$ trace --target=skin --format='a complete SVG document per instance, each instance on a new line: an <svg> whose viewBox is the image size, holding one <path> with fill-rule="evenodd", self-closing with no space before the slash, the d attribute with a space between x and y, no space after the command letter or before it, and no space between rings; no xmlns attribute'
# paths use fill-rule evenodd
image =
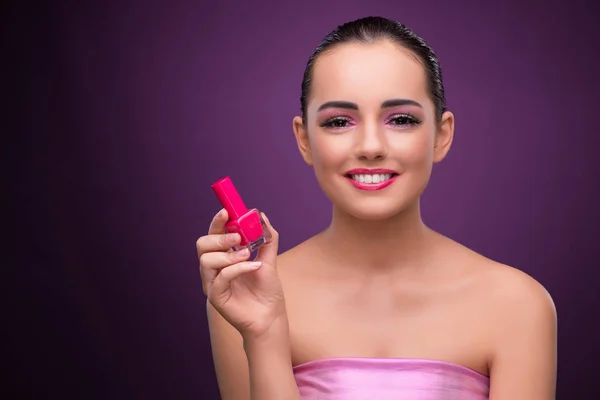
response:
<svg viewBox="0 0 600 400"><path fill-rule="evenodd" d="M547 400L555 398L556 373L556 311L551 297L539 283L523 272L487 258L428 228L421 219L419 199L429 180L433 164L442 161L450 149L454 133L454 116L448 111L436 122L434 105L428 94L424 68L408 51L387 40L369 44L344 44L321 56L316 63L305 125L300 117L294 118L293 129L300 153L315 175L322 189L332 202L333 216L329 228L277 257L278 234L257 259L264 265L250 270L226 249L232 247L222 242L225 216L215 217L208 235L198 241L205 292L214 359L222 399L299 399L293 379L292 365L333 357L427 358L461 365L491 377L490 400ZM232 312L218 300L230 297L210 288L220 273L235 268L239 271L231 283L245 276L264 287L253 300L241 299ZM388 168L400 174L394 183L381 191L361 191L353 187L344 175L349 169L358 168ZM410 99L420 104L381 109L382 103L391 99ZM353 102L358 109L334 108L318 109L329 101ZM406 115L418 118L419 124L408 124ZM335 125L322 126L324 121L337 118Z"/></svg>

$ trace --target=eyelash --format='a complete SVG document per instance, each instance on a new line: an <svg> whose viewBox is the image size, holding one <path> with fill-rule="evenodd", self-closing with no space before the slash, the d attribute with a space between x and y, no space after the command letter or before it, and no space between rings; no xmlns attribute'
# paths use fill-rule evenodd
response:
<svg viewBox="0 0 600 400"><path fill-rule="evenodd" d="M402 119L405 123L395 124L391 125L398 126L407 126L405 125L414 126L419 126L422 122L420 119L412 115L403 113L401 114L396 114L386 120L389 122ZM348 117L337 116L336 117L332 117L323 122L319 126L321 127L335 129L342 129L348 126L334 126L335 123L339 122L343 122L347 123L351 121Z"/></svg>
<svg viewBox="0 0 600 400"><path fill-rule="evenodd" d="M401 119L403 119L409 121L405 124L398 124L401 125L419 126L422 122L420 119L412 115L408 114L396 114L387 120L390 121Z"/></svg>

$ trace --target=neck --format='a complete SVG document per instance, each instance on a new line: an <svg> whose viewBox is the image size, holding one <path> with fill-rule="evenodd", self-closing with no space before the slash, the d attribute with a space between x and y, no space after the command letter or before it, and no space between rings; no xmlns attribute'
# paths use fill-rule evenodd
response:
<svg viewBox="0 0 600 400"><path fill-rule="evenodd" d="M322 234L323 243L328 253L335 257L336 263L352 268L384 271L406 267L417 267L422 264L427 252L428 246L435 234L423 223L420 212L420 205L418 201L406 209L390 218L383 220L361 220L334 207L332 221L330 225Z"/></svg>

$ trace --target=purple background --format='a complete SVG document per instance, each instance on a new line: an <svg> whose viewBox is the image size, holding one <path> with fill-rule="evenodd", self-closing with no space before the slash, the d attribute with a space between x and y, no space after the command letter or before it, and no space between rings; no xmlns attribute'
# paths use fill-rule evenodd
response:
<svg viewBox="0 0 600 400"><path fill-rule="evenodd" d="M7 154L15 185L16 207L8 214L16 219L17 295L9 304L18 320L9 326L16 360L11 366L13 388L26 395L75 395L84 398L218 399L194 244L219 207L209 185L219 177L230 174L248 204L263 209L280 232L283 252L328 225L331 206L297 152L290 121L298 114L302 73L311 51L335 25L363 16L380 15L403 21L426 39L438 54L444 73L448 105L456 116L456 139L448 158L437 167L423 199L424 220L433 228L490 257L522 269L544 284L555 300L559 316L559 399L587 399L600 395L596 362L600 354L598 319L600 167L594 162L600 143L597 129L600 83L598 68L599 31L592 2L571 1L554 5L540 1L466 2L407 2L387 1L287 2L215 2L181 1L59 2L39 8L21 6L3 27L16 42L9 84L17 90L9 111L19 127L9 139L19 150Z"/></svg>

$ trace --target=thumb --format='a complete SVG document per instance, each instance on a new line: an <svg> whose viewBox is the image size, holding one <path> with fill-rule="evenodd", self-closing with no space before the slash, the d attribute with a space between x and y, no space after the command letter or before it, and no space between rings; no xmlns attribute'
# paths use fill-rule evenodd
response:
<svg viewBox="0 0 600 400"><path fill-rule="evenodd" d="M270 234L271 238L263 245L258 249L257 254L256 261L263 261L266 263L275 267L276 265L276 260L278 252L279 237L279 233L274 229L269 220L265 214L261 212L261 216Z"/></svg>

